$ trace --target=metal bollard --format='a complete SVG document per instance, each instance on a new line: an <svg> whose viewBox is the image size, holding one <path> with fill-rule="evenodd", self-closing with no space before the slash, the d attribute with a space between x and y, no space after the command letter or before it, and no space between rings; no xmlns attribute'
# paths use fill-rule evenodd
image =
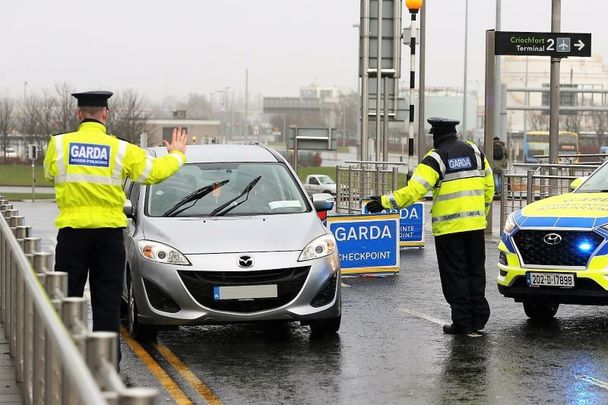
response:
<svg viewBox="0 0 608 405"><path fill-rule="evenodd" d="M34 270L38 275L53 271L54 257L52 253L46 252L34 252Z"/></svg>
<svg viewBox="0 0 608 405"><path fill-rule="evenodd" d="M17 227L16 236L17 239L22 239L24 240L30 235L31 231L31 227L23 225Z"/></svg>
<svg viewBox="0 0 608 405"><path fill-rule="evenodd" d="M85 320L86 316L86 299L78 297L69 297L62 300L61 316L63 323L73 339L75 344L81 355L85 355L85 339L87 332ZM71 405L77 405L78 403L71 388L72 382L68 379L64 372L62 379L62 404ZM63 273L67 277L67 273ZM58 271L53 274L58 274Z"/></svg>
<svg viewBox="0 0 608 405"><path fill-rule="evenodd" d="M138 387L128 389L120 393L119 400L119 405L153 405L158 403L158 390L151 388Z"/></svg>
<svg viewBox="0 0 608 405"><path fill-rule="evenodd" d="M50 272L45 274L45 279L44 284L47 294L51 300L61 300L67 297L68 284L68 280L67 273L63 272Z"/></svg>
<svg viewBox="0 0 608 405"><path fill-rule="evenodd" d="M39 317L38 312L34 306L33 309L33 349L32 366L33 370L32 377L32 396L34 405L41 405L45 404L45 393L46 389L45 380L46 370L45 347L45 331L43 327L42 322ZM45 274L37 274L42 284L45 282Z"/></svg>
<svg viewBox="0 0 608 405"><path fill-rule="evenodd" d="M39 252L41 248L41 238L37 237L29 237L29 236L24 239L24 252L27 254L32 254L36 252Z"/></svg>
<svg viewBox="0 0 608 405"><path fill-rule="evenodd" d="M9 219L9 226L12 228L16 228L19 226L25 226L25 220L24 216L21 216L17 215L15 216L11 216Z"/></svg>
<svg viewBox="0 0 608 405"><path fill-rule="evenodd" d="M3 212L5 220L7 220L7 223L9 223L9 219L14 216L18 216L19 212L18 210L14 210L11 206L11 209L8 209Z"/></svg>
<svg viewBox="0 0 608 405"><path fill-rule="evenodd" d="M103 376L104 370L104 365L109 364L115 369L118 361L117 346L117 334L113 332L96 331L89 334L86 339L86 362L95 380L102 391L110 391L111 387L106 386L107 379Z"/></svg>

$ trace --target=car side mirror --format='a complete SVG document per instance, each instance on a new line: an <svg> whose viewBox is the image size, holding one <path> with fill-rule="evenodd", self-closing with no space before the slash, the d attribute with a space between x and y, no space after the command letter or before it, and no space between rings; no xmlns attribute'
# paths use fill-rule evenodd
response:
<svg viewBox="0 0 608 405"><path fill-rule="evenodd" d="M577 178L570 183L570 189L573 191L577 189L586 179L587 181L587 176L583 177L581 177Z"/></svg>
<svg viewBox="0 0 608 405"><path fill-rule="evenodd" d="M129 199L126 199L123 208L123 213L129 218L134 218L134 211L132 203Z"/></svg>
<svg viewBox="0 0 608 405"><path fill-rule="evenodd" d="M335 200L331 194L323 193L316 193L312 195L313 205L316 211L328 211L333 209Z"/></svg>

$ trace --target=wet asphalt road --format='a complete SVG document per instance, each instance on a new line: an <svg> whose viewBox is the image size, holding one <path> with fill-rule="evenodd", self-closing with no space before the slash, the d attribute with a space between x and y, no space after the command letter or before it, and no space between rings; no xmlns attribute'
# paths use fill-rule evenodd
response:
<svg viewBox="0 0 608 405"><path fill-rule="evenodd" d="M589 404L608 403L608 308L586 306L561 306L554 322L537 324L527 320L521 305L501 296L496 289L497 236L487 239L487 295L492 313L484 336L476 338L447 336L441 332L441 324L449 321L449 308L442 297L432 238L427 231L425 248L402 251L400 275L380 278L344 277L342 326L337 336L311 340L307 328L294 324L199 326L160 332L156 344L145 344L144 348L189 399L196 403L204 403L215 395L224 404L329 403L435 404L462 403L500 404L539 403L566 403ZM122 376L130 385L159 387L163 403L173 403L175 396L159 382L142 360L123 342ZM19 208L36 233L49 241L53 239L52 218L53 207L22 203ZM169 349L183 364L168 361L160 352L161 347ZM184 367L195 376L183 373ZM213 394L200 388L205 385Z"/></svg>

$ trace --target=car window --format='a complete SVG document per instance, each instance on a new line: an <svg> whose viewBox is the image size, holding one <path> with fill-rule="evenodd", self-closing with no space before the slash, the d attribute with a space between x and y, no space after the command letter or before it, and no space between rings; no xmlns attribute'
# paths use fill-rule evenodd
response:
<svg viewBox="0 0 608 405"><path fill-rule="evenodd" d="M324 175L319 177L320 184L335 184L335 182L328 176Z"/></svg>
<svg viewBox="0 0 608 405"><path fill-rule="evenodd" d="M604 164L589 176L589 177L575 192L608 192L608 165Z"/></svg>
<svg viewBox="0 0 608 405"><path fill-rule="evenodd" d="M161 216L173 207L182 199L200 188L220 182L226 183L209 192L197 201L189 202L181 207L186 209L176 215L181 216L208 216L215 210L239 196L252 181L259 177L259 180L251 190L248 197L243 196L235 200L234 204L244 201L225 214L229 216L248 215L267 215L306 212L311 209L300 188L285 165L278 163L187 163L177 173L160 183L148 187L145 215L154 216Z"/></svg>
<svg viewBox="0 0 608 405"><path fill-rule="evenodd" d="M134 209L136 208L139 201L139 200L141 185L137 183L134 183L132 187L129 195L129 199L131 202Z"/></svg>
<svg viewBox="0 0 608 405"><path fill-rule="evenodd" d="M314 177L311 177L309 180L309 184L317 185L319 184L318 180Z"/></svg>

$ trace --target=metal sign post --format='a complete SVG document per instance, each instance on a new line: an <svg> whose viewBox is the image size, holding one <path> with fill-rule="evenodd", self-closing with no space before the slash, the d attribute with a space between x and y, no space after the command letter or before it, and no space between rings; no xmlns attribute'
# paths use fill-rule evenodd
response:
<svg viewBox="0 0 608 405"><path fill-rule="evenodd" d="M496 61L495 50L495 36L496 32L493 29L486 31L486 49L485 80L485 106L484 129L484 152L491 167L493 166L493 152L492 154L494 132L495 128L495 102L496 98L495 91L495 83L496 79L494 70ZM492 216L491 211L487 218L487 222L486 233L492 233Z"/></svg>
<svg viewBox="0 0 608 405"><path fill-rule="evenodd" d="M35 202L35 160L37 159L38 155L38 149L37 145L33 144L29 144L27 148L28 157L31 161L32 175L32 202Z"/></svg>

